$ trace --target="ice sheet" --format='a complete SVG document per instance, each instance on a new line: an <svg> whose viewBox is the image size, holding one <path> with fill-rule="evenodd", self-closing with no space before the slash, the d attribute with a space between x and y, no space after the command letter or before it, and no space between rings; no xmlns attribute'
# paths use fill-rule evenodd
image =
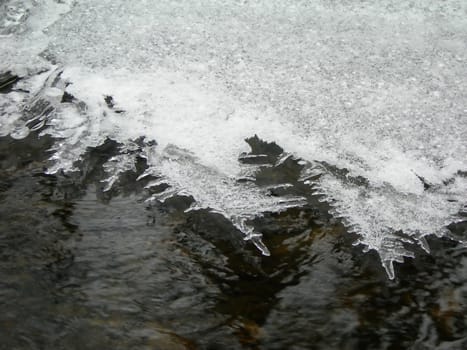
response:
<svg viewBox="0 0 467 350"><path fill-rule="evenodd" d="M287 151L303 159L309 168L320 167L321 175L315 185L332 205L335 211L361 238L359 243L378 251L390 277L394 276L392 263L411 255L407 243L419 244L425 249L425 235L447 235L446 225L458 219L467 197L466 171L467 166L467 4L463 1L324 1L104 1L78 1L56 22L58 10L52 11L50 21L43 11L9 36L22 39L10 53L1 57L17 69L35 66L38 54L54 63L48 74L57 74L61 83L51 83L35 94L46 98L55 108L45 132L58 138L53 171L60 169L70 170L88 147L97 146L109 137L124 144L143 136L158 143L153 165L168 181L192 194L200 205L237 215L228 204L238 191L238 202L246 202L240 215L258 215L265 210L273 210L275 204L255 188L237 189L238 183L234 180L242 170L237 160L238 154L248 149L243 139L256 134L267 141L274 141ZM17 131L18 138L24 134L21 113L12 106L25 97L17 90L1 97L2 134ZM167 162L163 152L173 146L190 153L190 162ZM28 56L16 54L23 50L39 34L41 49L34 49ZM59 103L63 90L76 98L73 102ZM57 8L57 3L45 0L40 6ZM37 35L38 23L51 25ZM346 177L334 172L334 168L347 170ZM351 179L359 177L366 179L363 183ZM104 99L112 97L112 107ZM13 64L13 57L23 59Z"/></svg>

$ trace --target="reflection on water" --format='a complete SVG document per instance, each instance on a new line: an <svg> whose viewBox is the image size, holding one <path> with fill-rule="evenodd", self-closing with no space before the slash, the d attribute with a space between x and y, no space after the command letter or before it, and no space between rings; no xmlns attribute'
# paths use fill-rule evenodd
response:
<svg viewBox="0 0 467 350"><path fill-rule="evenodd" d="M52 176L44 175L46 152L52 141L32 135L18 142L6 137L0 139L0 307L0 349L406 349L465 349L467 345L467 250L447 240L432 240L433 254L429 256L420 249L416 258L398 266L397 280L389 281L380 267L377 258L352 246L353 239L338 222L327 216L324 209L312 205L278 214L268 214L252 223L262 233L271 253L270 257L261 256L222 216L202 211L184 214L177 202L151 206L144 203L143 185L133 180L137 174L130 173L109 193L102 193L102 163L115 151L116 145L109 141L103 146L89 151L82 164L80 173ZM257 180L266 183L273 177L294 176L294 163L280 174L263 173ZM466 235L465 227L452 228L457 235Z"/></svg>

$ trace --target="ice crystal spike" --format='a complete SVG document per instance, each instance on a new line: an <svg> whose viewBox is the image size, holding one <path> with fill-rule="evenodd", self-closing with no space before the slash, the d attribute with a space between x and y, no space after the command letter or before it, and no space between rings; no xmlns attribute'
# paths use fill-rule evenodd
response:
<svg viewBox="0 0 467 350"><path fill-rule="evenodd" d="M430 249L429 245L424 236L422 236L418 238L418 243L425 252L429 254L430 253Z"/></svg>
<svg viewBox="0 0 467 350"><path fill-rule="evenodd" d="M257 248L261 251L262 255L266 256L270 256L271 254L269 250L265 244L263 242L261 238L261 236L255 236L250 239L251 241L255 246Z"/></svg>
<svg viewBox="0 0 467 350"><path fill-rule="evenodd" d="M389 279L392 280L395 278L395 274L394 270L393 261L391 260L383 260L382 263L383 266Z"/></svg>
<svg viewBox="0 0 467 350"><path fill-rule="evenodd" d="M148 182L146 186L145 185L145 189L148 189L159 186L166 184L167 184L167 180L163 179L159 179L155 180ZM139 180L142 177L138 177Z"/></svg>
<svg viewBox="0 0 467 350"><path fill-rule="evenodd" d="M108 184L103 188L103 192L109 191L122 174L129 171L136 171L136 159L134 154L128 153L128 149L122 148L121 151L125 153L120 154L109 159L103 166L104 170L110 177L100 181Z"/></svg>

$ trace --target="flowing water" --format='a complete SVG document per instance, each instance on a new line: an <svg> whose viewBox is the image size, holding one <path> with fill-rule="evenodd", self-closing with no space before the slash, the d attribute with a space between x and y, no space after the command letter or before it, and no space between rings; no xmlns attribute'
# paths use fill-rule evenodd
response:
<svg viewBox="0 0 467 350"><path fill-rule="evenodd" d="M461 1L342 1L102 1L0 1L0 112L1 290L1 349L239 349L328 349L464 349L467 345L466 319L467 113L467 6Z"/></svg>

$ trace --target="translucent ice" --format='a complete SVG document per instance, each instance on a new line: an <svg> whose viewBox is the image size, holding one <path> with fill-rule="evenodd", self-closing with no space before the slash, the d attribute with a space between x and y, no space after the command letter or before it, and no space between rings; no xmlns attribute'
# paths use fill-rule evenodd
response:
<svg viewBox="0 0 467 350"><path fill-rule="evenodd" d="M133 168L123 149L140 136L157 141L150 163L155 173L163 177L175 192L186 190L202 206L221 211L249 236L242 220L267 211L284 208L253 185L239 185L235 178L245 171L236 159L247 149L243 139L255 135L278 144L288 152L304 161L304 179L332 205L332 214L340 217L360 238L359 243L378 252L390 277L394 276L393 263L411 255L410 244L417 244L428 251L425 237L431 234L446 235L446 225L458 219L467 197L467 48L467 2L459 0L436 1L381 0L377 2L316 0L256 1L105 1L85 0L70 4L50 0L39 2L11 1L7 19L1 23L2 70L10 70L23 78L12 91L0 96L1 134L22 137L32 125L38 125L27 112L30 105L45 100L54 110L40 115L47 127L41 131L57 138L52 172L59 169L70 170L88 147L98 146L109 137L123 144L122 156L109 161L106 167L109 187L118 179L118 173ZM178 150L179 157L168 156L170 150ZM70 99L61 103L65 92Z"/></svg>

